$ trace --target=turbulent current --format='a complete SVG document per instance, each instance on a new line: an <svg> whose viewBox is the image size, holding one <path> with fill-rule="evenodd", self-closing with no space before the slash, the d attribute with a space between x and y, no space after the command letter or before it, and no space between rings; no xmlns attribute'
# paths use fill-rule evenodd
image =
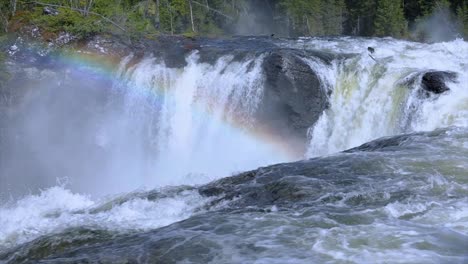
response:
<svg viewBox="0 0 468 264"><path fill-rule="evenodd" d="M309 148L309 154L313 156L332 153L356 146L365 142L379 137L414 131L429 131L437 128L451 126L468 127L467 75L468 47L466 42L459 40L447 43L429 44L418 44L387 40L367 40L356 41L351 38L339 41L304 41L305 47L353 52L359 52L362 47L376 47L376 53L369 56L364 55L345 61L336 62L331 69L324 73L324 78L333 85L334 92L331 96L331 108L325 112L311 130L311 144ZM420 81L409 85L414 89L408 89L407 78L421 78L421 73L430 70L446 70L459 73L458 80L454 82L447 82L451 92L450 96L441 95L427 99L422 97L418 88Z"/></svg>
<svg viewBox="0 0 468 264"><path fill-rule="evenodd" d="M129 52L110 65L83 60L82 55L57 57L43 55L40 62L21 61L12 54L8 68L15 74L3 93L0 142L0 263L380 263L468 263L468 43L462 40L431 44L414 43L390 39L343 38L245 39L228 41L207 41L189 48L179 64L157 52L141 54Z"/></svg>

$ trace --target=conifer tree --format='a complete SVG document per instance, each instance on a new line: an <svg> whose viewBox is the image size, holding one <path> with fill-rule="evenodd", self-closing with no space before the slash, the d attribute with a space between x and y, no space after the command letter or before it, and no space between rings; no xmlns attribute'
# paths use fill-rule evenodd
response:
<svg viewBox="0 0 468 264"><path fill-rule="evenodd" d="M459 25L459 26L462 31L461 33L464 35L465 39L465 41L468 37L468 1L465 1L467 2L461 4L457 9L457 17Z"/></svg>
<svg viewBox="0 0 468 264"><path fill-rule="evenodd" d="M325 35L339 35L343 33L343 24L346 12L345 13L346 7L344 0L322 0L321 6L321 10L323 33Z"/></svg>
<svg viewBox="0 0 468 264"><path fill-rule="evenodd" d="M356 35L368 36L372 36L373 32L374 23L376 7L376 1L362 0L347 0L346 4L348 11L348 22L347 22L349 34Z"/></svg>
<svg viewBox="0 0 468 264"><path fill-rule="evenodd" d="M403 12L402 0L379 0L377 6L376 15L374 23L374 34L378 36L388 36L401 37L406 34L406 23Z"/></svg>

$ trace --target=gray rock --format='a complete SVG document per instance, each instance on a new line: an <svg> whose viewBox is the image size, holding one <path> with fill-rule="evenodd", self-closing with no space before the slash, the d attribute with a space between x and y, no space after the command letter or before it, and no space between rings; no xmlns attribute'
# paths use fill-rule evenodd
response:
<svg viewBox="0 0 468 264"><path fill-rule="evenodd" d="M266 55L262 66L265 77L265 83L263 97L255 115L258 126L282 140L287 140L288 144L298 154L304 153L306 149L307 131L318 119L322 113L328 106L328 99L329 91L324 86L315 72L302 58L313 58L327 64L338 55L315 51L284 48L276 39L259 37L234 37L226 39L188 38L173 36L162 36L155 40L141 40L133 46L134 54L138 56L141 51L148 51L165 61L166 66L172 68L180 68L186 66L186 55L196 50L200 58L200 62L214 64L221 56L232 55L235 61L242 61L246 58Z"/></svg>
<svg viewBox="0 0 468 264"><path fill-rule="evenodd" d="M44 7L43 10L43 14L46 15L51 15L55 16L59 14L58 10L55 9L51 7Z"/></svg>
<svg viewBox="0 0 468 264"><path fill-rule="evenodd" d="M0 260L9 263L230 263L252 263L256 260L269 258L278 251L287 253L293 251L289 257L303 254L298 263L326 263L326 259L314 259L318 254L309 250L323 231L353 228L374 228L373 223L394 225L396 220L385 213L389 204L411 204L414 199L424 203L446 203L454 199L463 199L463 193L457 198L457 192L449 196L444 192L434 192L433 188L428 188L428 179L443 161L452 160L461 162L464 158L451 147L447 148L447 139L456 139L459 144L468 137L468 131L450 128L378 139L342 154L261 168L197 187L201 195L211 197L212 203L185 220L163 227L149 230L126 232L113 232L105 229L73 228L36 239L0 254ZM466 257L466 236L451 236L450 243L435 250L454 256ZM422 212L401 215L397 221L408 224L407 228L415 226L411 219ZM130 198L156 200L165 197L156 192ZM451 170L440 175L450 184L458 184ZM447 236L444 230L432 238L427 233L438 233L433 228L423 235L434 241ZM428 165L419 167L410 174L405 173L414 168L414 163ZM276 241L275 247L266 247L264 241ZM244 261L233 261L232 255L246 257ZM306 240L312 240L306 251L301 247ZM115 202L120 205L126 198ZM395 170L395 164L402 166Z"/></svg>
<svg viewBox="0 0 468 264"><path fill-rule="evenodd" d="M328 105L327 92L323 87L317 74L299 57L307 55L297 51L289 50L278 50L270 53L265 59L263 66L266 81L264 95L258 113L258 119L267 125L281 137L296 139L297 143L296 148L304 148L307 135L308 128L316 122ZM307 54L308 57L313 54Z"/></svg>
<svg viewBox="0 0 468 264"><path fill-rule="evenodd" d="M143 39L133 43L128 43L124 40L113 36L95 36L76 44L76 39L71 35L64 33L54 42L54 47L43 49L52 53L63 45L71 46L76 45L78 49L111 55L120 58L133 52L135 64L147 55L152 54L164 61L166 66L170 68L181 68L187 66L186 56L196 50L199 54L200 62L214 64L221 56L232 55L235 61L242 61L246 58L265 56L262 66L265 77L265 83L263 97L254 114L256 123L260 128L280 140L287 140L287 144L299 155L303 154L306 150L307 130L316 122L323 111L328 105L328 90L324 88L318 76L303 58L312 58L320 60L326 65L336 56L323 52L292 49L285 48L278 44L276 39L266 38L250 38L240 37L225 39L189 38L178 36L162 36L155 39ZM14 59L21 61L27 61L30 65L32 60L41 67L47 64L51 67L55 67L52 60L48 61L50 57L28 52L18 52Z"/></svg>

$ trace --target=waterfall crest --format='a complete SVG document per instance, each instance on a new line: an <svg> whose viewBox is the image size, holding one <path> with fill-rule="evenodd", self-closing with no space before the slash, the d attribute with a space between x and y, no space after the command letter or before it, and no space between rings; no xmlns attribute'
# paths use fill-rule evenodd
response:
<svg viewBox="0 0 468 264"><path fill-rule="evenodd" d="M430 44L422 44L398 41L389 39L358 41L344 38L331 43L317 39L303 40L311 48L335 48L339 50L358 51L358 47L377 46L373 58L365 51L351 58L335 61L326 78L333 90L329 99L331 107L324 111L318 122L309 129L310 143L307 156L317 156L334 153L351 148L380 137L418 131L430 131L440 127L457 126L466 127L468 123L468 90L466 86L468 79L467 69L468 51L468 44L461 40L448 43ZM430 71L440 71L453 72L457 76L456 80L444 80L450 90L441 94L435 94L424 91L421 83L424 73Z"/></svg>

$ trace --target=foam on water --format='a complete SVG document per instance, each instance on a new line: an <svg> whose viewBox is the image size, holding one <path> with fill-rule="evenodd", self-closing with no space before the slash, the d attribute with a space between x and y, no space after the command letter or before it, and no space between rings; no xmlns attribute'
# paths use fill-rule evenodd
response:
<svg viewBox="0 0 468 264"><path fill-rule="evenodd" d="M87 196L73 193L69 190L62 187L54 187L43 191L38 195L30 195L14 203L2 205L0 209L0 250L30 241L41 236L61 232L69 228L85 227L116 232L144 231L160 227L190 217L194 212L208 200L199 196L197 192L187 190L174 195L153 200L133 194L127 194L127 199L119 203L119 197L110 199L93 200Z"/></svg>
<svg viewBox="0 0 468 264"><path fill-rule="evenodd" d="M296 158L267 131L256 131L253 116L263 93L262 55L237 61L231 56L223 56L213 65L199 62L198 54L194 53L187 58L187 67L172 70L156 58L151 57L135 62L131 56L124 59L119 68L119 80L114 83L114 92L123 94L124 112L102 119L92 134L93 142L118 162L103 172L110 178L123 177L122 181L101 182L96 189L105 192L111 189L111 193L128 192L139 186L150 188L172 185L194 185L260 166L287 161ZM463 129L452 128L443 146L455 149L445 157L433 156L441 159L438 171L425 171L426 163L403 151L396 156L390 154L375 164L376 168L392 170L387 174L408 176L383 190L372 184L372 176L368 183L346 192L335 191L324 194L319 200L341 196L339 200L321 203L331 212L314 212L302 217L303 212L285 213L273 204L269 213L254 211L245 215L229 214L229 224L238 224L237 233L218 238L224 246L219 262L250 262L233 245L238 234L247 245L245 251L259 250L251 256L259 263L304 263L312 253L318 262L347 262L364 263L377 259L381 262L396 262L435 263L443 261L464 262L460 246L467 241L468 219L466 172L468 164L456 156L466 154L468 149ZM382 136L451 126L468 127L468 44L462 40L428 45L389 39L361 39L343 38L331 40L303 38L297 43L287 43L288 46L359 54L327 65L314 58L303 59L318 75L324 89L331 90L330 106L310 130L309 156L325 155L350 148ZM0 206L0 250L11 248L45 235L59 233L71 228L86 227L118 233L140 232L155 229L190 217L198 213L209 200L200 196L196 189L187 189L177 192L159 191L168 195L155 199L137 192L110 198L98 199L57 186ZM418 83L409 88L400 82L410 74L430 69L453 71L459 74L458 83L448 83L450 92L423 100L417 97ZM413 175L424 179L414 189L443 199L431 201L417 193L403 202L391 200L390 189L413 184ZM357 223L343 223L329 216L347 207L353 199L370 201L380 205L345 215ZM375 61L364 51L369 45L376 48ZM440 151L428 142L426 151ZM422 145L429 137L421 137ZM289 247L289 252L280 251Z"/></svg>
<svg viewBox="0 0 468 264"><path fill-rule="evenodd" d="M310 130L310 136L311 140L308 152L309 157L333 153L353 147L379 137L393 135L406 132L423 131L430 131L440 127L457 126L468 127L468 90L466 85L468 80L468 43L462 40L445 43L429 44L415 43L390 39L360 39L342 38L333 40L313 39L304 38L301 41L305 48L327 50L332 50L350 53L360 53L357 57L336 61L334 65L334 74L328 73L326 78L331 84L333 91L330 100L331 108L325 111L319 120ZM401 81L411 74L424 72L430 70L452 71L459 75L456 83L448 82L449 92L427 99L418 98L419 82L409 87ZM366 47L374 47L376 51L373 55L375 61L367 54Z"/></svg>

